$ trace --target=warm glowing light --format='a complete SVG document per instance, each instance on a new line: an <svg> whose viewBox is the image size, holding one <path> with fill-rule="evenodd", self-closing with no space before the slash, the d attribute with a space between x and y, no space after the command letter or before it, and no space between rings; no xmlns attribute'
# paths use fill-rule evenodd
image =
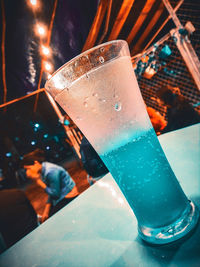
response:
<svg viewBox="0 0 200 267"><path fill-rule="evenodd" d="M45 33L45 29L43 27L39 26L38 27L38 32L40 35L44 35Z"/></svg>
<svg viewBox="0 0 200 267"><path fill-rule="evenodd" d="M37 4L37 0L30 0L30 4L34 6L38 5Z"/></svg>
<svg viewBox="0 0 200 267"><path fill-rule="evenodd" d="M52 75L48 73L47 75L47 79L49 79L53 76Z"/></svg>
<svg viewBox="0 0 200 267"><path fill-rule="evenodd" d="M40 37L44 37L46 34L46 27L45 26L40 24L36 24L36 31L35 29L36 34L40 36Z"/></svg>
<svg viewBox="0 0 200 267"><path fill-rule="evenodd" d="M45 70L50 71L51 71L53 67L52 66L49 62L44 62L44 66Z"/></svg>
<svg viewBox="0 0 200 267"><path fill-rule="evenodd" d="M41 50L43 55L44 54L46 56L50 55L50 49L48 47L44 46L42 46Z"/></svg>
<svg viewBox="0 0 200 267"><path fill-rule="evenodd" d="M30 8L35 9L33 10L37 10L41 9L41 2L40 2L36 0L31 0L27 1L27 2Z"/></svg>

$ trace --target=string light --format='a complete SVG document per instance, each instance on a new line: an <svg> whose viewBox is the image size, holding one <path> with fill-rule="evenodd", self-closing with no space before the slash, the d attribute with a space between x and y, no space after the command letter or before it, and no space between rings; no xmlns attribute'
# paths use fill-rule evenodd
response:
<svg viewBox="0 0 200 267"><path fill-rule="evenodd" d="M47 79L50 79L52 76L50 73L47 73Z"/></svg>
<svg viewBox="0 0 200 267"><path fill-rule="evenodd" d="M36 0L29 0L28 3L29 7L33 9L33 10L37 10L35 9L39 10L41 8L41 4Z"/></svg>
<svg viewBox="0 0 200 267"><path fill-rule="evenodd" d="M49 56L50 54L50 49L47 47L43 45L42 44L41 50L42 54L46 55L44 56Z"/></svg>
<svg viewBox="0 0 200 267"><path fill-rule="evenodd" d="M51 75L48 71L44 70L45 76L46 74L46 79L50 79L52 77L52 73Z"/></svg>
<svg viewBox="0 0 200 267"><path fill-rule="evenodd" d="M44 63L44 67L46 71L52 71L53 67L52 66L49 62L45 61Z"/></svg>
<svg viewBox="0 0 200 267"><path fill-rule="evenodd" d="M40 24L36 24L35 33L41 37L45 37L47 33L46 28L45 26Z"/></svg>
<svg viewBox="0 0 200 267"><path fill-rule="evenodd" d="M31 0L29 1L31 5L36 6L37 4L37 0Z"/></svg>
<svg viewBox="0 0 200 267"><path fill-rule="evenodd" d="M42 62L44 70L44 72L46 72L47 79L50 79L52 74L48 73L53 71L53 65L46 61L44 61L45 57L46 57L51 55L51 51L49 47L44 45L41 45L40 53L41 53L42 58ZM47 28L44 24L40 23L36 23L34 31L35 31L35 34L41 38L43 38L47 36ZM41 6L40 1L34 0L31 0L27 1L28 5L35 11L37 8L37 10L42 7Z"/></svg>

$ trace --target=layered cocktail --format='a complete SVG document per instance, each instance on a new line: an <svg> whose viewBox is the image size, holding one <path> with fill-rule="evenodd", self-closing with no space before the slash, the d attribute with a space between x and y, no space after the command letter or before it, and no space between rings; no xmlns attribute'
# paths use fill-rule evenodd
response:
<svg viewBox="0 0 200 267"><path fill-rule="evenodd" d="M45 87L77 125L93 146L104 162L123 193L137 218L139 233L142 238L150 243L161 244L173 241L183 236L194 228L198 219L198 209L185 195L167 160L152 126L135 76L127 43L121 40L116 40L93 48L81 54L64 65L47 81Z"/></svg>

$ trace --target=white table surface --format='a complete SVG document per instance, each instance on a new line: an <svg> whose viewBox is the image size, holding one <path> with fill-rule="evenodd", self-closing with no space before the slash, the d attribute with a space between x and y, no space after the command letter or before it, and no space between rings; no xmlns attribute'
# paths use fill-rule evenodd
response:
<svg viewBox="0 0 200 267"><path fill-rule="evenodd" d="M3 267L52 267L104 267L108 266L117 267L125 266L130 267L161 267L165 266L176 267L200 267L200 223L196 228L193 234L188 238L168 245L156 246L149 245L142 241L138 236L136 219L126 200L111 175L107 175L83 193L67 206L9 249L0 255L0 266ZM161 135L159 139L165 153L186 195L195 202L200 208L200 123L189 127Z"/></svg>

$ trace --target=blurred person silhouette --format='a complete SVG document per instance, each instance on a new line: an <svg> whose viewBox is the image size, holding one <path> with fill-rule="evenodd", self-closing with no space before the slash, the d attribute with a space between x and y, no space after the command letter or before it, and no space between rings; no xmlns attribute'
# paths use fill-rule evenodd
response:
<svg viewBox="0 0 200 267"><path fill-rule="evenodd" d="M17 189L4 189L0 191L0 229L1 249L0 247L1 252L8 248L14 244L18 241L37 227L38 225L37 215L34 209L26 195L24 191Z"/></svg>
<svg viewBox="0 0 200 267"><path fill-rule="evenodd" d="M198 123L200 122L200 113L193 108L193 107L186 99L181 93L179 88L177 87L173 87L169 85L165 85L167 86L162 86L157 92L157 96L161 102L162 103L167 107L167 124L163 131L161 132L163 133L175 130Z"/></svg>
<svg viewBox="0 0 200 267"><path fill-rule="evenodd" d="M39 186L44 189L44 190L48 195L48 199L43 212L41 222L43 222L62 208L69 203L79 195L79 193L75 183L67 171L63 167L56 164L45 161L44 151L37 149L25 155L22 160L21 165L26 171L27 178L28 178L35 182Z"/></svg>
<svg viewBox="0 0 200 267"><path fill-rule="evenodd" d="M108 173L109 171L101 159L98 154L86 138L87 137L83 136L80 147L81 160L83 165L83 167L86 171L88 173L87 178L90 185L94 184L97 180L101 179L104 175Z"/></svg>
<svg viewBox="0 0 200 267"><path fill-rule="evenodd" d="M154 129L157 135L160 135L162 131L166 126L167 125L167 121L165 119L158 111L151 107L147 107L146 106L147 110L149 116Z"/></svg>

